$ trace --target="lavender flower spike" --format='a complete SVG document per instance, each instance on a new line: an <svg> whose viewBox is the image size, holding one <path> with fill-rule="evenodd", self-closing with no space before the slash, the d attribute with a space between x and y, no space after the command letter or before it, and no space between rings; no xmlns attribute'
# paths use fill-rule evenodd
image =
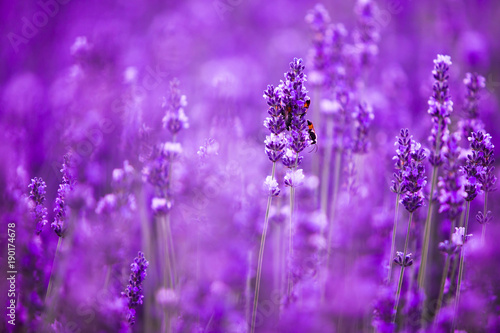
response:
<svg viewBox="0 0 500 333"><path fill-rule="evenodd" d="M70 190L74 188L75 179L71 172L70 167L70 154L66 154L64 157L64 161L63 166L61 170L62 174L62 181L57 192L57 196L55 202L55 206L54 210L55 216L51 226L54 231L59 237L63 237L65 232L65 228L64 223L66 218L67 212L67 206L65 201L66 197Z"/></svg>
<svg viewBox="0 0 500 333"><path fill-rule="evenodd" d="M139 251L137 256L134 261L131 265L131 269L132 273L130 275L129 283L126 288L125 292L122 293L122 295L128 298L128 305L129 311L127 317L127 319L130 325L134 325L135 321L135 317L136 311L137 306L143 303L143 298L144 298L142 286L146 276L146 270L149 266L149 262L145 258L143 253Z"/></svg>
<svg viewBox="0 0 500 333"><path fill-rule="evenodd" d="M180 94L179 84L180 84L178 79L174 78L170 83L170 93L168 99L165 97L162 106L165 110L165 115L162 120L163 122L163 127L167 129L175 136L181 129L185 129L189 128L188 117L185 115L184 108L187 104L186 96Z"/></svg>
<svg viewBox="0 0 500 333"><path fill-rule="evenodd" d="M450 122L449 118L453 109L453 103L449 94L448 82L449 74L448 75L449 68L452 63L449 56L442 55L438 55L434 62L434 68L432 72L435 81L433 85L433 93L429 99L428 104L429 105L428 112L432 117L433 127L429 140L433 151L429 159L431 165L438 166L442 164L441 151L443 144L443 137L448 134L447 126Z"/></svg>
<svg viewBox="0 0 500 333"><path fill-rule="evenodd" d="M32 211L35 222L37 223L36 228L36 235L39 235L41 233L42 229L47 223L47 208L44 206L46 190L46 185L42 178L35 177L31 181L30 185L28 186L30 189L30 198L33 205L33 209Z"/></svg>

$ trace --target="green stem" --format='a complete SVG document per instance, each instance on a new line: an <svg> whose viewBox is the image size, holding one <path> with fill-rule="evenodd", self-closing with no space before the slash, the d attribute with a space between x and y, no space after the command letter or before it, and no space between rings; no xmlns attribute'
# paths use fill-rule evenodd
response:
<svg viewBox="0 0 500 333"><path fill-rule="evenodd" d="M322 170L321 199L321 210L326 216L327 212L328 193L330 182L330 168L332 153L333 131L333 119L330 117L328 117L326 123L326 138L325 156Z"/></svg>
<svg viewBox="0 0 500 333"><path fill-rule="evenodd" d="M49 282L45 298L45 303L47 303L48 298L51 294L52 292L54 269L57 256L62 245L62 237L59 237L55 253L51 270L51 273L49 278Z"/></svg>
<svg viewBox="0 0 500 333"><path fill-rule="evenodd" d="M289 265L291 266L292 259L293 253L293 222L294 200L294 196L295 194L294 187L290 187L290 209L289 230L289 242L288 247L289 247L288 251L289 255ZM288 296L290 296L292 292L293 286L292 275L292 271L291 267L289 267L288 272Z"/></svg>
<svg viewBox="0 0 500 333"><path fill-rule="evenodd" d="M341 164L341 153L339 148L336 153L335 163L334 186L333 198L332 203L330 209L330 221L328 237L327 244L327 252L326 269L328 270L331 251L331 243L333 235L334 230L333 225L334 227L334 222L336 210L336 206L338 193Z"/></svg>
<svg viewBox="0 0 500 333"><path fill-rule="evenodd" d="M408 245L409 240L410 236L411 225L412 221L413 213L410 213L407 230L403 255L403 264L401 267L400 275L399 279L397 292L396 295L395 306L394 304L392 323L394 324L396 320L400 297L401 290L404 274L405 264Z"/></svg>
<svg viewBox="0 0 500 333"><path fill-rule="evenodd" d="M388 264L389 266L387 281L387 284L389 284L392 276L392 270L393 258L395 243L396 238L397 228L399 214L399 205L400 193L397 193L396 201L395 206L395 212L393 228L392 238Z"/></svg>
<svg viewBox="0 0 500 333"><path fill-rule="evenodd" d="M265 245L266 236L268 227L269 214L272 201L272 197L273 196L269 195L266 211L264 224L260 247L259 252L257 270L256 282L254 298L252 318L251 327L251 333L255 333L255 325L257 310L258 302L260 287L260 283L262 270L263 256ZM276 164L277 163L273 162L272 173L272 179L274 179Z"/></svg>
<svg viewBox="0 0 500 333"><path fill-rule="evenodd" d="M437 180L437 173L438 169L436 165L433 168L432 182L431 185L431 190L429 196L429 202L427 216L425 224L425 229L423 242L421 263L419 271L418 278L419 286L425 291L425 285L426 267L428 258L428 254L430 239L431 228L432 220L432 214L433 196Z"/></svg>
<svg viewBox="0 0 500 333"><path fill-rule="evenodd" d="M463 275L464 268L465 246L465 239L464 239L464 243L461 248L461 254L459 268L459 273L458 277L456 294L455 303L454 315L453 324L453 331L456 329L458 309L460 298L461 286ZM464 229L464 238L465 238L466 238L467 234L468 222L469 218L470 206L470 201L467 202L466 211L466 216Z"/></svg>
<svg viewBox="0 0 500 333"><path fill-rule="evenodd" d="M449 269L450 263L450 255L447 255L446 258L441 281L440 290L438 298L437 305L435 313L435 320L437 319L440 309L441 309L444 291L445 284L447 277Z"/></svg>

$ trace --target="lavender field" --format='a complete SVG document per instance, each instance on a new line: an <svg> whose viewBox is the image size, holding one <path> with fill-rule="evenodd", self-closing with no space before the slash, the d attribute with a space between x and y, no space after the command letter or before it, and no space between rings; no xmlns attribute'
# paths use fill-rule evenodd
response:
<svg viewBox="0 0 500 333"><path fill-rule="evenodd" d="M500 333L500 207L495 156L500 145L500 2L491 0L359 0L355 1L163 0L44 0L0 2L0 138L0 302L3 307L0 332L226 332L230 333L285 332L436 332Z"/></svg>

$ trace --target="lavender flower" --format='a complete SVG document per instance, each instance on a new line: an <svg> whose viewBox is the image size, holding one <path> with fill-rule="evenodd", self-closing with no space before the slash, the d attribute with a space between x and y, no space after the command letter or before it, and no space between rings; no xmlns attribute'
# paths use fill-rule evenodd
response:
<svg viewBox="0 0 500 333"><path fill-rule="evenodd" d="M305 177L303 173L303 170L301 169L296 170L288 169L285 176L285 185L291 187L297 187L301 185L302 184Z"/></svg>
<svg viewBox="0 0 500 333"><path fill-rule="evenodd" d="M481 89L486 87L485 86L486 81L485 78L477 73L467 73L463 81L463 82L466 87L466 97L465 103L463 109L465 114L467 118L472 119L476 119L478 116L478 108L479 94Z"/></svg>
<svg viewBox="0 0 500 333"><path fill-rule="evenodd" d="M491 143L491 136L482 132L474 132L469 139L471 149L471 153L467 155L466 164L462 167L462 171L466 176L467 180L467 184L465 185L466 201L472 201L477 195L479 190L486 192L489 192L495 190L496 177L493 173L494 169L493 164L494 163L493 152L494 147Z"/></svg>
<svg viewBox="0 0 500 333"><path fill-rule="evenodd" d="M189 128L189 124L187 116L185 115L184 108L187 104L186 95L181 95L179 87L180 83L178 79L174 78L170 83L170 92L168 98L164 98L162 108L165 109L165 115L163 118L163 127L167 129L175 136L180 130Z"/></svg>
<svg viewBox="0 0 500 333"><path fill-rule="evenodd" d="M302 59L295 58L290 64L290 70L285 75L285 82L281 81L279 88L280 92L281 101L285 115L285 122L287 130L286 137L287 142L286 146L297 154L301 152L310 145L309 135L307 129L307 123L304 117L307 111L305 104L309 99L304 83L306 79L304 72L304 67ZM296 163L294 167L297 167L300 162L298 156L295 160Z"/></svg>
<svg viewBox="0 0 500 333"><path fill-rule="evenodd" d="M35 221L37 223L36 228L36 234L38 235L41 233L42 229L47 223L47 208L44 206L46 190L46 185L42 178L35 177L31 181L30 185L28 186L30 189L30 198L33 205L32 213Z"/></svg>
<svg viewBox="0 0 500 333"><path fill-rule="evenodd" d="M309 25L314 34L313 41L313 46L310 50L309 57L311 60L313 70L311 74L312 79L312 83L320 85L324 83L326 78L325 75L328 69L330 54L330 40L331 31L329 26L330 18L326 9L322 4L318 4L306 14L305 20Z"/></svg>
<svg viewBox="0 0 500 333"><path fill-rule="evenodd" d="M264 184L264 188L266 189L270 196L278 196L280 192L279 185L278 187L278 182L271 176L267 176L265 181Z"/></svg>
<svg viewBox="0 0 500 333"><path fill-rule="evenodd" d="M137 306L143 303L143 298L144 298L142 285L145 279L146 275L146 270L149 266L149 262L145 258L143 253L139 251L137 256L134 261L131 265L131 269L132 273L130 275L129 283L126 288L125 292L122 292L122 295L128 298L128 305L129 311L127 315L127 319L130 325L135 325L136 310Z"/></svg>
<svg viewBox="0 0 500 333"><path fill-rule="evenodd" d="M66 228L64 224L67 214L67 205L65 201L67 194L73 189L75 182L75 178L71 171L70 164L70 155L66 154L64 157L64 161L63 166L61 170L62 174L62 181L58 188L54 211L55 216L51 226L54 231L59 237L63 237L65 232Z"/></svg>
<svg viewBox="0 0 500 333"><path fill-rule="evenodd" d="M406 254L406 257L403 252L396 251L396 258L395 256L394 261L397 265L407 267L411 266L413 263L412 254L410 253ZM404 256L404 260L403 258Z"/></svg>
<svg viewBox="0 0 500 333"><path fill-rule="evenodd" d="M409 134L409 129L401 129L399 137L396 137L396 141L394 145L398 147L396 150L396 155L392 159L396 161L395 164L396 172L393 174L394 178L392 181L392 185L390 189L395 193L402 194L404 189L402 185L403 181L403 172L407 165L410 157L412 138Z"/></svg>
<svg viewBox="0 0 500 333"><path fill-rule="evenodd" d="M403 189L403 199L400 201L411 214L417 209L423 205L423 188L427 182L425 174L425 167L423 163L426 157L424 150L419 143L412 141L411 149L409 157L408 163L402 173L402 177L403 177L401 185Z"/></svg>
<svg viewBox="0 0 500 333"><path fill-rule="evenodd" d="M448 135L448 129L447 127L450 122L449 116L453 110L453 103L449 94L448 82L449 76L448 72L451 65L452 64L449 56L438 55L434 62L434 68L432 72L435 81L433 85L433 93L429 99L428 103L429 107L428 112L432 117L433 126L429 140L432 150L429 160L432 166L440 166L442 162L441 150L444 144L444 139L442 139Z"/></svg>

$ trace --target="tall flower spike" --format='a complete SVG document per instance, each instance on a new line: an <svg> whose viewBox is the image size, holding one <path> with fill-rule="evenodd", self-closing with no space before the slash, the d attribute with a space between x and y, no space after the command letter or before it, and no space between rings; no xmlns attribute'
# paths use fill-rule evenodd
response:
<svg viewBox="0 0 500 333"><path fill-rule="evenodd" d="M64 224L66 217L68 208L65 201L68 193L73 189L75 182L75 178L72 172L70 165L70 161L71 157L70 154L65 154L63 165L61 170L62 174L62 181L59 186L55 202L54 215L55 213L54 220L51 225L51 226L54 231L59 237L63 237L65 232L65 228Z"/></svg>
<svg viewBox="0 0 500 333"><path fill-rule="evenodd" d="M442 164L442 160L441 151L444 144L444 137L448 135L448 129L447 127L450 122L450 116L453 109L453 103L449 94L448 82L450 65L452 64L449 56L442 55L438 55L434 62L434 68L432 72L435 81L433 85L433 93L429 99L428 104L429 105L428 112L432 117L433 126L429 140L432 152L429 158L431 165L438 166Z"/></svg>
<svg viewBox="0 0 500 333"><path fill-rule="evenodd" d="M366 153L369 147L368 134L369 127L374 118L373 110L371 106L365 103L359 103L355 108L355 110L352 115L354 122L355 133L353 145L353 152L355 153L362 154Z"/></svg>
<svg viewBox="0 0 500 333"><path fill-rule="evenodd" d="M301 162L298 154L310 145L307 123L305 117L307 110L306 101L311 100L307 95L307 91L304 85L306 78L304 71L305 67L302 60L295 58L290 64L290 70L285 75L285 82L281 81L279 88L280 92L281 101L283 108L283 115L285 119L285 124L288 131L286 134L287 147L297 154L295 167Z"/></svg>
<svg viewBox="0 0 500 333"><path fill-rule="evenodd" d="M328 70L330 57L331 31L329 26L330 22L330 17L325 7L321 4L317 4L314 8L307 13L305 20L309 25L314 34L313 41L312 40L313 45L309 52L309 57L313 70L311 74L312 84L321 85L326 83L326 75Z"/></svg>
<svg viewBox="0 0 500 333"><path fill-rule="evenodd" d="M356 49L359 57L359 61L362 66L370 65L373 61L374 57L376 57L378 53L378 46L377 44L380 38L378 26L376 19L376 15L378 10L374 1L368 0L358 0L355 9L356 15L357 13L358 28L353 35Z"/></svg>
<svg viewBox="0 0 500 333"><path fill-rule="evenodd" d="M180 94L179 84L180 84L178 79L174 78L170 83L170 90L168 98L165 97L161 108L165 109L165 115L162 120L163 122L163 127L169 130L173 135L177 134L180 130L185 129L189 127L188 117L185 115L184 108L187 104L186 96Z"/></svg>
<svg viewBox="0 0 500 333"><path fill-rule="evenodd" d="M393 174L394 178L392 181L391 191L399 194L403 193L403 189L402 185L403 179L403 172L408 164L410 154L412 138L409 134L409 129L401 129L399 137L396 137L397 141L395 142L395 146L397 146L396 155L392 159L396 161L395 164L396 172Z"/></svg>
<svg viewBox="0 0 500 333"><path fill-rule="evenodd" d="M36 228L36 235L39 235L41 233L42 229L47 223L47 208L44 206L46 190L46 185L42 178L35 177L31 181L30 185L28 186L30 189L30 198L33 204L33 208L32 212L35 222L37 223Z"/></svg>
<svg viewBox="0 0 500 333"><path fill-rule="evenodd" d="M466 93L464 106L463 110L467 118L474 119L478 117L478 109L479 93L482 88L485 88L485 84L486 82L485 78L477 73L467 73L463 81L463 82L466 87Z"/></svg>
<svg viewBox="0 0 500 333"><path fill-rule="evenodd" d="M128 298L128 305L129 311L127 317L128 322L129 322L131 326L135 324L136 310L137 306L143 303L143 298L144 298L142 285L145 279L146 275L146 270L149 266L149 262L145 258L144 254L139 251L137 256L134 261L131 265L131 269L132 273L130 274L129 283L126 288L122 295Z"/></svg>
<svg viewBox="0 0 500 333"><path fill-rule="evenodd" d="M478 117L479 115L478 108L480 92L485 86L485 78L477 73L467 73L463 81L463 82L466 87L466 91L463 108L465 119L461 119L458 123L458 126L463 136L467 138L471 136L472 132L480 131L484 129L484 124Z"/></svg>

